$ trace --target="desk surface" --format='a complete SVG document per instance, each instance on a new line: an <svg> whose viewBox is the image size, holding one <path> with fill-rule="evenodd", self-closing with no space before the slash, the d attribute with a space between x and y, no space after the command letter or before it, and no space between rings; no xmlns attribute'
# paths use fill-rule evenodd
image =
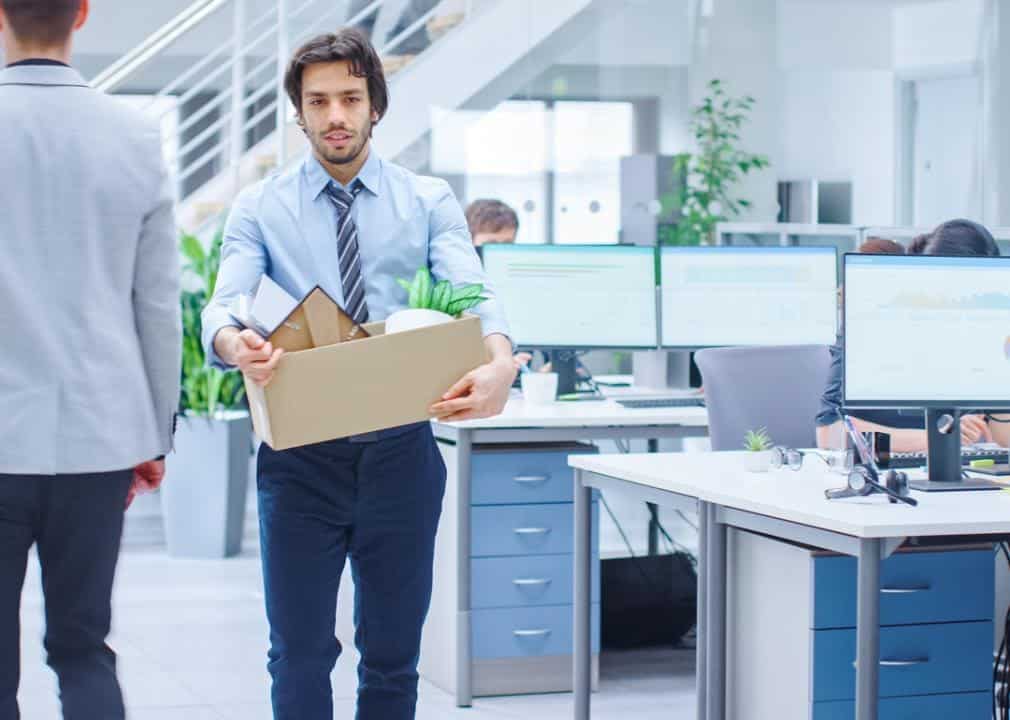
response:
<svg viewBox="0 0 1010 720"><path fill-rule="evenodd" d="M613 400L572 402L556 402L545 405L527 405L520 396L513 395L502 414L492 418L451 423L446 425L460 429L486 429L586 427L674 425L704 428L708 425L707 410L702 407L630 409L623 407Z"/></svg>
<svg viewBox="0 0 1010 720"><path fill-rule="evenodd" d="M913 492L919 507L889 503L884 495L828 501L823 490L844 486L842 475L828 473L819 460L808 456L801 471L775 470L764 473L751 473L744 469L744 452L684 453L571 456L570 463L573 467L652 488L676 493L723 506L857 537L876 538L973 534L1010 534L1010 491L972 491L929 493Z"/></svg>

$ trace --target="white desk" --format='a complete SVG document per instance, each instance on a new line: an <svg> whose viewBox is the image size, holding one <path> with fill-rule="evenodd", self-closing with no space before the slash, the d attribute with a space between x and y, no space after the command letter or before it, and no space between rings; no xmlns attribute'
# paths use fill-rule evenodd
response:
<svg viewBox="0 0 1010 720"><path fill-rule="evenodd" d="M768 473L749 473L743 469L743 453L713 453L696 455L670 454L571 457L570 463L575 469L575 614L574 679L576 720L590 718L590 689L587 681L588 631L589 506L592 488L622 492L659 505L698 508L699 517L698 719L723 720L725 715L726 528L735 527L858 557L856 698L857 720L877 720L878 695L880 562L910 537L945 536L1010 536L1010 492L914 493L919 507L888 503L886 496L827 501L823 490L843 485L842 476L828 474L816 459L808 458L802 471L779 470Z"/></svg>
<svg viewBox="0 0 1010 720"><path fill-rule="evenodd" d="M437 563L432 611L424 643L433 643L427 652L422 646L421 673L455 694L457 706L468 706L472 703L471 650L471 490L470 485L472 448L476 444L545 443L588 441L602 439L656 439L707 436L707 411L703 408L627 409L611 400L555 403L543 406L528 406L519 396L513 396L502 414L493 418L453 423L434 423L433 428L438 443L453 446L453 460L437 545ZM428 665L437 651L433 644L442 646L441 655L452 655L451 661L441 657L438 665ZM445 605L452 604L452 620L445 616Z"/></svg>

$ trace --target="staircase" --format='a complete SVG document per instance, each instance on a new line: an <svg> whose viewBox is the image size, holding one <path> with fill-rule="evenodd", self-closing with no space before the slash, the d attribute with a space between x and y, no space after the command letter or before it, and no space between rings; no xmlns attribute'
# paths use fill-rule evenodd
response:
<svg viewBox="0 0 1010 720"><path fill-rule="evenodd" d="M283 73L292 49L312 35L352 24L368 32L384 63L392 99L388 114L375 129L375 145L385 158L396 159L421 146L440 114L463 108L492 108L554 63L594 20L590 8L601 0L298 0L198 0L92 80L97 89L112 93L130 85L131 80L169 57L174 48L230 27L229 37L212 41L212 47L184 68L177 68L173 78L157 90L144 112L162 120L166 159L175 178L180 225L197 233L217 223L236 194L247 185L300 159L306 147L283 88Z"/></svg>

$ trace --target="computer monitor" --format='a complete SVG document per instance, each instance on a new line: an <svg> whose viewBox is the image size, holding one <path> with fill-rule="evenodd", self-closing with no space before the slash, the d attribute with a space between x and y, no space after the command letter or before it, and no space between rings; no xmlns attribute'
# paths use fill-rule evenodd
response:
<svg viewBox="0 0 1010 720"><path fill-rule="evenodd" d="M486 273L505 309L514 342L521 347L556 349L654 349L658 346L654 248L627 246L515 245L493 244L484 246L483 256Z"/></svg>
<svg viewBox="0 0 1010 720"><path fill-rule="evenodd" d="M843 405L848 408L926 407L929 479L934 483L957 483L961 478L960 437L956 420L960 410L1010 408L1010 258L866 255L849 254L844 257L843 366Z"/></svg>
<svg viewBox="0 0 1010 720"><path fill-rule="evenodd" d="M663 347L688 349L723 346L763 346L767 345L834 344L837 336L838 311L837 298L837 253L835 247L667 247L661 249L661 343Z"/></svg>

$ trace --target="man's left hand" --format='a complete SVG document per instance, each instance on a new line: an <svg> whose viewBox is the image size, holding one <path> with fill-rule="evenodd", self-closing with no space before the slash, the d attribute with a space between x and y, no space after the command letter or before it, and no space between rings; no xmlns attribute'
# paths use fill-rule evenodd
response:
<svg viewBox="0 0 1010 720"><path fill-rule="evenodd" d="M165 474L165 460L153 460L136 465L133 471L133 477L126 501L126 508L128 509L137 495L156 491L162 484Z"/></svg>
<svg viewBox="0 0 1010 720"><path fill-rule="evenodd" d="M517 368L510 357L504 360L496 360L477 368L466 375L443 396L442 401L432 406L429 410L430 414L442 422L450 422L496 416L504 409L511 386L515 379Z"/></svg>

